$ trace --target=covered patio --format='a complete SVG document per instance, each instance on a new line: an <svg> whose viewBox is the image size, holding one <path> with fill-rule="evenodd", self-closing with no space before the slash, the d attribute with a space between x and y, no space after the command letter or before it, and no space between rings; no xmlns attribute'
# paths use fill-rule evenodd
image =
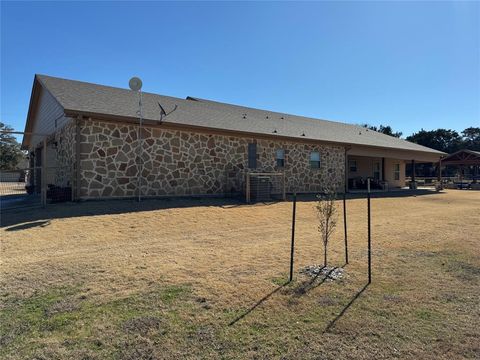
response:
<svg viewBox="0 0 480 360"><path fill-rule="evenodd" d="M439 163L441 154L432 154L416 151L408 151L377 149L358 146L353 146L346 151L346 164L345 168L346 192L363 192L367 190L368 179L370 179L370 186L372 191L398 191L408 189L409 184L411 189L416 189L415 176L411 180L411 184L406 183L406 164L410 163L414 166L418 163Z"/></svg>
<svg viewBox="0 0 480 360"><path fill-rule="evenodd" d="M480 189L480 152L466 149L463 149L449 155L441 160L442 166L452 166L457 169L458 179L453 184L454 187Z"/></svg>

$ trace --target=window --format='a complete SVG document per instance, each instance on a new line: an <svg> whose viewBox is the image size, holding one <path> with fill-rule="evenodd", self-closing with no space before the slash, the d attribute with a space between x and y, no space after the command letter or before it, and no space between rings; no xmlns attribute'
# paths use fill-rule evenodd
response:
<svg viewBox="0 0 480 360"><path fill-rule="evenodd" d="M257 144L255 143L249 143L248 146L248 168L252 169L256 169L257 165Z"/></svg>
<svg viewBox="0 0 480 360"><path fill-rule="evenodd" d="M394 164L394 180L400 180L400 164L396 163L398 164Z"/></svg>
<svg viewBox="0 0 480 360"><path fill-rule="evenodd" d="M350 172L357 172L357 161L355 160L349 160L349 168Z"/></svg>
<svg viewBox="0 0 480 360"><path fill-rule="evenodd" d="M310 167L313 169L319 169L320 167L320 153L318 152L311 152L310 155Z"/></svg>
<svg viewBox="0 0 480 360"><path fill-rule="evenodd" d="M380 180L380 162L375 161L373 165L374 165L373 176L375 180Z"/></svg>
<svg viewBox="0 0 480 360"><path fill-rule="evenodd" d="M279 168L283 168L285 165L285 153L284 149L277 149L276 152L276 166Z"/></svg>

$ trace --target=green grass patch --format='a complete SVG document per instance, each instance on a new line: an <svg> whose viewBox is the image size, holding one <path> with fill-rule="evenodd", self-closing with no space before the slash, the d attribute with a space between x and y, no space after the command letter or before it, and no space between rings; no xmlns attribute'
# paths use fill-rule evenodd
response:
<svg viewBox="0 0 480 360"><path fill-rule="evenodd" d="M21 358L40 357L57 357L62 358L68 355L75 358L77 349L86 349L107 359L125 350L125 346L139 336L143 337L160 338L169 333L186 333L195 331L195 326L189 322L184 315L196 304L190 298L191 290L189 285L178 286L158 286L149 291L107 301L93 300L81 294L81 287L66 287L52 288L27 298L9 298L4 303L4 307L0 313L0 357L17 356ZM45 343L49 344L46 352ZM58 351L52 355L51 351Z"/></svg>

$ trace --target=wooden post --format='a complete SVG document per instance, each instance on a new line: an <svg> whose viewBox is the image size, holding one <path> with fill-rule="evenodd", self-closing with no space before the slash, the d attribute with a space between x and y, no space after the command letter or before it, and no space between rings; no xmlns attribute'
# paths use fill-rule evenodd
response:
<svg viewBox="0 0 480 360"><path fill-rule="evenodd" d="M384 181L385 181L385 157L382 157L382 165L381 180Z"/></svg>
<svg viewBox="0 0 480 360"><path fill-rule="evenodd" d="M413 183L414 182L416 181L415 170L415 160L411 160L412 171L412 175L411 179Z"/></svg>
<svg viewBox="0 0 480 360"><path fill-rule="evenodd" d="M441 186L442 182L442 160L440 157L438 164L438 178L437 178L439 183L440 183Z"/></svg>
<svg viewBox="0 0 480 360"><path fill-rule="evenodd" d="M292 224L291 245L290 268L290 272L289 281L290 283L293 279L293 274L294 254L294 245L295 231L296 211L296 193L294 193L293 196L293 205Z"/></svg>
<svg viewBox="0 0 480 360"><path fill-rule="evenodd" d="M368 183L367 202L368 222L368 284L372 283L371 282L371 204L370 183L370 179L367 179Z"/></svg>
<svg viewBox="0 0 480 360"><path fill-rule="evenodd" d="M42 164L41 175L41 202L43 207L46 207L47 197L47 183L46 185L47 179L47 137L44 137L43 144L42 155L41 166Z"/></svg>
<svg viewBox="0 0 480 360"><path fill-rule="evenodd" d="M283 172L283 201L286 201L286 180L285 169Z"/></svg>

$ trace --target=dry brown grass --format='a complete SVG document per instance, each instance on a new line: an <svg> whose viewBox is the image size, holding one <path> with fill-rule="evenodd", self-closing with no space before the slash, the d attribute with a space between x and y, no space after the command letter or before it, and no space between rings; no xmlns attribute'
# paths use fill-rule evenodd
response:
<svg viewBox="0 0 480 360"><path fill-rule="evenodd" d="M316 229L314 202L298 202L297 211L295 282L283 286L288 270L291 212L291 202L250 206L213 200L122 202L102 202L58 205L42 210L4 215L2 219L1 246L2 325L0 343L6 358L164 358L358 358L474 358L479 356L479 294L480 192L450 190L446 192L414 197L372 199L373 237L373 284L362 291L366 282L366 201L362 199L349 200L350 264L346 266L346 279L335 283L318 280L312 283L297 271L302 266L322 262L322 244ZM329 258L332 265L343 266L343 235L341 221L329 248Z"/></svg>

